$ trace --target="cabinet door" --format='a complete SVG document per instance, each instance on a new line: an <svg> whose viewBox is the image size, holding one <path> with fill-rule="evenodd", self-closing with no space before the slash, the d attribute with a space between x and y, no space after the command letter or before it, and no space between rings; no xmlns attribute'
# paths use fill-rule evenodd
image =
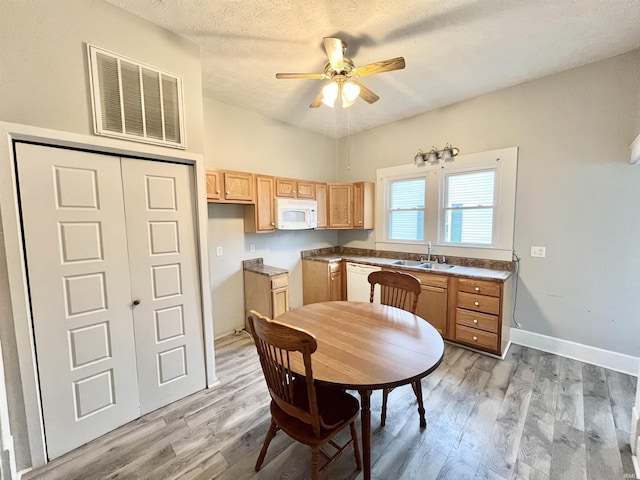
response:
<svg viewBox="0 0 640 480"><path fill-rule="evenodd" d="M272 318L275 318L279 315L289 310L289 293L288 286L284 287L272 290L272 305L273 311Z"/></svg>
<svg viewBox="0 0 640 480"><path fill-rule="evenodd" d="M301 181L297 181L297 197L304 199L315 199L316 197L315 184L312 182Z"/></svg>
<svg viewBox="0 0 640 480"><path fill-rule="evenodd" d="M260 175L256 177L256 217L255 219L257 232L267 232L274 231L275 227L274 194L274 178L272 177Z"/></svg>
<svg viewBox="0 0 640 480"><path fill-rule="evenodd" d="M210 201L221 200L221 176L219 171L206 171L206 183L207 199Z"/></svg>
<svg viewBox="0 0 640 480"><path fill-rule="evenodd" d="M369 182L359 182L353 184L353 228L360 229L370 229L374 228L374 211L373 207L374 203L374 184Z"/></svg>
<svg viewBox="0 0 640 480"><path fill-rule="evenodd" d="M276 197L296 198L296 181L292 179L280 178L276 178Z"/></svg>
<svg viewBox="0 0 640 480"><path fill-rule="evenodd" d="M446 336L447 314L447 290L443 288L428 286L430 285L422 285L422 290L418 302L416 314L431 324L442 336Z"/></svg>
<svg viewBox="0 0 640 480"><path fill-rule="evenodd" d="M326 229L328 225L327 212L327 184L315 184L315 190L317 205L317 225L316 229Z"/></svg>
<svg viewBox="0 0 640 480"><path fill-rule="evenodd" d="M329 202L329 228L352 228L352 214L353 192L353 188L352 184L328 184Z"/></svg>
<svg viewBox="0 0 640 480"><path fill-rule="evenodd" d="M245 202L249 203L254 201L254 189L253 185L254 181L254 177L252 173L234 172L224 172L224 200L231 201Z"/></svg>
<svg viewBox="0 0 640 480"><path fill-rule="evenodd" d="M330 273L330 301L339 301L343 300L342 277L342 272L339 270Z"/></svg>

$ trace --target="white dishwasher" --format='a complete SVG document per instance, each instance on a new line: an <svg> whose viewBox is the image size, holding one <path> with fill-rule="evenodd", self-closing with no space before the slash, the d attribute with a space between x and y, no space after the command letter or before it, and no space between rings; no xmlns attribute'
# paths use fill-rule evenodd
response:
<svg viewBox="0 0 640 480"><path fill-rule="evenodd" d="M347 301L354 301L369 302L370 294L370 285L368 282L368 275L372 272L381 270L381 267L352 263L348 262L346 265L347 279ZM380 288L377 284L374 293L374 302L379 303L380 301Z"/></svg>

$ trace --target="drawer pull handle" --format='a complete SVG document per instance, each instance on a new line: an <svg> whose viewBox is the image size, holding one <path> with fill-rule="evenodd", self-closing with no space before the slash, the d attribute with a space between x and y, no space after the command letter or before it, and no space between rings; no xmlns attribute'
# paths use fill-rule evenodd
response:
<svg viewBox="0 0 640 480"><path fill-rule="evenodd" d="M476 324L478 323L478 320L477 319L473 319L473 323Z"/></svg>
<svg viewBox="0 0 640 480"><path fill-rule="evenodd" d="M476 306L479 306L479 302L475 301L477 302L474 302L475 307Z"/></svg>
<svg viewBox="0 0 640 480"><path fill-rule="evenodd" d="M477 342L478 338L477 336L473 336L472 338L475 342L476 340Z"/></svg>
<svg viewBox="0 0 640 480"><path fill-rule="evenodd" d="M226 191L226 195L229 195L230 193L230 191Z"/></svg>
<svg viewBox="0 0 640 480"><path fill-rule="evenodd" d="M478 292L480 291L480 288L479 287L475 287L475 291Z"/></svg>

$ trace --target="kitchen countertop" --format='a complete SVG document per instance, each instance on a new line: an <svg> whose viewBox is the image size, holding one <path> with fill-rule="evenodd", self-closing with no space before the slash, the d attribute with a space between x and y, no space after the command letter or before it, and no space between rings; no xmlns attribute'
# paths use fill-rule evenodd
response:
<svg viewBox="0 0 640 480"><path fill-rule="evenodd" d="M304 259L329 263L343 261L372 265L383 267L392 267L399 270L405 270L408 272L415 272L432 274L437 275L445 275L465 278L478 278L491 281L501 282L506 280L511 276L513 272L504 270L498 270L486 268L455 265L452 269L444 270L436 270L398 265L392 264L399 259L393 258L363 256L348 254L330 254L328 255L314 255L305 257Z"/></svg>
<svg viewBox="0 0 640 480"><path fill-rule="evenodd" d="M288 273L288 270L263 264L263 258L259 258L255 259L247 260L243 261L243 269L248 271L267 276L274 276Z"/></svg>

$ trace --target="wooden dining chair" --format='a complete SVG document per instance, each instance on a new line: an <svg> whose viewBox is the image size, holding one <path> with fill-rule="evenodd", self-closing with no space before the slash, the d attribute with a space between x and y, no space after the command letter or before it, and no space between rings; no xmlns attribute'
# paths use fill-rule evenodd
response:
<svg viewBox="0 0 640 480"><path fill-rule="evenodd" d="M421 283L419 279L412 275L394 271L381 270L370 273L367 280L370 284L370 302L374 303L374 293L376 285L380 285L380 303L391 306L397 307L415 314L417 307L418 298L421 292ZM418 403L418 410L421 415L421 428L427 425L422 423L424 409L422 395L422 391L420 379L412 383L412 387L416 396ZM385 426L388 395L394 388L383 389L383 400L381 410L381 426Z"/></svg>
<svg viewBox="0 0 640 480"><path fill-rule="evenodd" d="M248 322L259 356L261 365L272 400L270 405L271 415L271 423L255 466L255 470L259 471L264 460L268 447L279 429L295 440L311 447L311 478L315 480L335 460L340 457L345 449L353 445L357 469L361 471L362 465L355 423L360 408L357 398L339 389L323 387L314 383L311 357L317 348L316 338L310 332L274 321L251 310ZM351 439L341 447L332 438L346 426L350 427ZM305 376L296 375L290 367L295 356L303 361ZM330 456L322 448L328 444L337 451ZM320 467L320 456L324 457L324 463Z"/></svg>

